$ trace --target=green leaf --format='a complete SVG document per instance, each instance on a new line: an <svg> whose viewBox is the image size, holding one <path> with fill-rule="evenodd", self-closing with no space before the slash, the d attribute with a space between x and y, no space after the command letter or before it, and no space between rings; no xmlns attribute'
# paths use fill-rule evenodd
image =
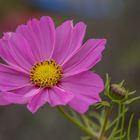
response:
<svg viewBox="0 0 140 140"><path fill-rule="evenodd" d="M95 112L91 112L90 111L89 116L95 118L100 124L100 119L101 115L97 112L93 111Z"/></svg>
<svg viewBox="0 0 140 140"><path fill-rule="evenodd" d="M96 109L99 109L103 107L110 107L110 103L106 101L100 101L102 102L98 103L95 105Z"/></svg>
<svg viewBox="0 0 140 140"><path fill-rule="evenodd" d="M111 79L108 74L106 74L106 78L105 87L104 95L108 96L110 88L110 85Z"/></svg>
<svg viewBox="0 0 140 140"><path fill-rule="evenodd" d="M80 138L82 139L80 140L90 140L92 138L88 136L84 136Z"/></svg>
<svg viewBox="0 0 140 140"><path fill-rule="evenodd" d="M120 115L119 113L115 120L108 125L107 130L114 126L121 118L123 115L121 112ZM125 108L124 112L126 113L128 110L128 108Z"/></svg>
<svg viewBox="0 0 140 140"><path fill-rule="evenodd" d="M116 115L116 120L113 120L116 122L114 127L112 131L111 131L109 136L109 140L114 140L118 139L119 136L119 140L121 140L124 136L123 127L124 129L124 121L125 115L128 109L122 104L119 104L118 113L117 117ZM118 128L118 127L120 123L121 121L121 128ZM114 121L113 124L110 125L114 125Z"/></svg>
<svg viewBox="0 0 140 140"><path fill-rule="evenodd" d="M112 139L114 140L118 140L122 139L126 136L126 132L125 131L121 137L119 136Z"/></svg>
<svg viewBox="0 0 140 140"><path fill-rule="evenodd" d="M91 126L94 131L98 131L100 127L99 124L100 123L98 119L99 119L100 115L100 114L94 111L93 112L89 112L88 116L89 117L85 119L88 119L88 122ZM93 121L93 119L96 119L97 121ZM98 121L99 123L96 122ZM87 117L87 116L86 115L86 117Z"/></svg>
<svg viewBox="0 0 140 140"><path fill-rule="evenodd" d="M130 134L131 130L132 122L134 115L135 114L132 114L129 121L127 133L127 140L130 140L130 136L131 138Z"/></svg>
<svg viewBox="0 0 140 140"><path fill-rule="evenodd" d="M140 118L138 121L138 140L140 140Z"/></svg>
<svg viewBox="0 0 140 140"><path fill-rule="evenodd" d="M80 123L82 123L81 119L80 118L79 114L76 113L78 112L76 112L71 109L70 110L72 114L72 117L76 119L74 120L76 120Z"/></svg>
<svg viewBox="0 0 140 140"><path fill-rule="evenodd" d="M126 112L125 114L125 109L126 107L124 103L122 106L122 107L121 111L123 115L122 117L121 124L121 129L120 136L120 140L122 140L121 136L122 136L124 132L123 133L124 129L124 125L125 119Z"/></svg>
<svg viewBox="0 0 140 140"><path fill-rule="evenodd" d="M114 139L121 131L121 129L114 131L111 132L109 137L108 140L114 140ZM120 137L120 136L119 135L119 137Z"/></svg>
<svg viewBox="0 0 140 140"><path fill-rule="evenodd" d="M137 92L136 91L135 89L134 91L132 91L127 94L132 95Z"/></svg>
<svg viewBox="0 0 140 140"><path fill-rule="evenodd" d="M122 87L125 81L126 80L123 80L119 83L120 87Z"/></svg>
<svg viewBox="0 0 140 140"><path fill-rule="evenodd" d="M136 97L135 97L131 99L126 100L125 103L125 104L129 104L139 99L140 99L140 96Z"/></svg>

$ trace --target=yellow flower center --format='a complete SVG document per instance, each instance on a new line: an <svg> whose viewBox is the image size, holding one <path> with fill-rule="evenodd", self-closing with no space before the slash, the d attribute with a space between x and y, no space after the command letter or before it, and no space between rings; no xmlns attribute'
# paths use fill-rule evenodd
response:
<svg viewBox="0 0 140 140"><path fill-rule="evenodd" d="M32 82L32 83L41 87L51 87L57 84L58 82L62 77L62 70L60 66L53 60L48 60L46 61L45 61L34 64L30 72L30 79Z"/></svg>

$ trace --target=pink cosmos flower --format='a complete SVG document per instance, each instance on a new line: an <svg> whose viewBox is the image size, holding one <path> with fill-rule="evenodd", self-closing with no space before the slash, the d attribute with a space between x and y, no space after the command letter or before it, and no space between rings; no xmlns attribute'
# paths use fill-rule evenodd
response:
<svg viewBox="0 0 140 140"><path fill-rule="evenodd" d="M95 73L88 71L101 60L102 54L101 54L105 47L106 39L90 39L82 45L83 38L85 34L86 26L83 22L79 22L74 26L71 20L65 22L56 28L55 29L54 23L50 17L44 17L46 16L40 18L40 20L34 19L28 21L27 25L20 25L16 30L16 32L5 33L3 37L0 41L0 57L4 60L6 64L0 64L0 105L15 104L26 104L28 109L29 110L34 113L42 106L47 103L52 107L60 105L67 105L79 113L83 113L87 111L90 105L94 104L102 100L101 99L99 94L104 90L104 85L102 79Z"/></svg>

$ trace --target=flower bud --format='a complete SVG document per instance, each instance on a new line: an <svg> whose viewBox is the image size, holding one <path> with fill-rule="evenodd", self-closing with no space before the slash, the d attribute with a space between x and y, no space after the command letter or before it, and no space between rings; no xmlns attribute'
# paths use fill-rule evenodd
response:
<svg viewBox="0 0 140 140"><path fill-rule="evenodd" d="M110 86L110 90L109 94L110 98L114 101L121 101L127 97L127 92L125 88L117 84L113 84Z"/></svg>

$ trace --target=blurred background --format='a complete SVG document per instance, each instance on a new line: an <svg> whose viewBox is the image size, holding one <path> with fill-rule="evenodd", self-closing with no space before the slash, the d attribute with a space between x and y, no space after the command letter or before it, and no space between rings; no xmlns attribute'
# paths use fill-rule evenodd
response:
<svg viewBox="0 0 140 140"><path fill-rule="evenodd" d="M3 32L14 31L17 25L24 23L29 19L33 17L37 17L38 18L43 15L48 15L53 17L57 25L58 25L67 19L73 19L75 24L78 21L84 21L87 25L87 32L85 40L92 37L99 38L107 38L108 41L106 51L105 49L103 60L94 68L105 80L105 74L108 73L112 78L112 82L118 82L123 79L127 80L125 85L128 89L132 90L136 89L137 91L135 96L140 95L140 7L140 0L126 0L128 1L120 0L53 0L0 0L0 35L1 37ZM47 106L41 109L34 115L27 111L27 109L23 106L15 105L11 105L13 106L0 107L0 140L67 140L79 140L79 136L83 135L80 131L66 120L55 108L51 108ZM137 101L130 106L130 111L128 115L132 112L136 113L135 118L134 127L132 130L133 136L134 138L136 134L137 120L140 116L139 105L140 101Z"/></svg>

